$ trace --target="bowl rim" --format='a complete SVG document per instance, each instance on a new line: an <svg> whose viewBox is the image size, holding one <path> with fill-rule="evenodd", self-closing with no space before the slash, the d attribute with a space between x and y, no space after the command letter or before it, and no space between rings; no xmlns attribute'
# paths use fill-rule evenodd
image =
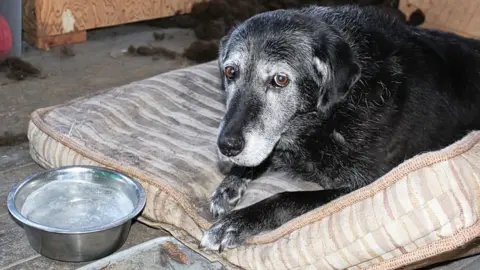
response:
<svg viewBox="0 0 480 270"><path fill-rule="evenodd" d="M7 198L7 208L12 216L23 224L47 232L63 234L83 234L104 231L120 226L136 217L143 209L146 203L146 194L144 189L138 181L121 172L104 167L87 165L73 165L71 166L61 166L41 171L28 176L11 188ZM87 230L75 231L46 226L28 219L20 213L15 206L15 197L21 188L33 179L40 175L55 171L66 170L72 169L75 168L82 168L113 173L133 183L138 191L138 203L129 214L111 223L100 226L92 227Z"/></svg>

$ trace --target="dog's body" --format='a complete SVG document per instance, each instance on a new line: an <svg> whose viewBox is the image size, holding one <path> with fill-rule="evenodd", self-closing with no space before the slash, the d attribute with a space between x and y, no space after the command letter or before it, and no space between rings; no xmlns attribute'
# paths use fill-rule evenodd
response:
<svg viewBox="0 0 480 270"><path fill-rule="evenodd" d="M227 112L220 128L218 142L220 159L237 164L212 196L211 212L221 219L203 236L202 246L212 249L230 248L240 244L248 237L263 231L273 229L293 218L374 181L405 160L420 153L440 149L454 142L472 130L480 129L480 41L461 37L448 33L411 27L384 14L376 9L347 6L335 8L314 7L298 10L279 10L254 16L239 26L222 40L219 59L227 98ZM287 172L293 177L318 183L327 190L282 193L240 210L230 212L242 195L249 182L266 170Z"/></svg>

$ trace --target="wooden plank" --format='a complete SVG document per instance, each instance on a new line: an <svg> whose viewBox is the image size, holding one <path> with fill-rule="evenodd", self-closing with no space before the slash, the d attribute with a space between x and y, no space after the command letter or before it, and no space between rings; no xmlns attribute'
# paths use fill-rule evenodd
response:
<svg viewBox="0 0 480 270"><path fill-rule="evenodd" d="M0 219L3 214L8 214L7 203L7 197L10 190L15 184L21 181L26 177L42 170L44 170L40 166L35 163L29 163L29 164L17 167L15 169L0 173Z"/></svg>
<svg viewBox="0 0 480 270"><path fill-rule="evenodd" d="M32 249L24 232L23 228L18 225L9 215L0 215L0 258L2 258L0 261L0 269L8 269L11 265L38 257L40 256L36 251Z"/></svg>
<svg viewBox="0 0 480 270"><path fill-rule="evenodd" d="M193 4L203 0L93 0L24 0L24 22L25 28L31 35L35 34L39 37L58 35L85 30L128 23L133 22L171 16L178 11L185 12L189 12Z"/></svg>
<svg viewBox="0 0 480 270"><path fill-rule="evenodd" d="M4 235L0 234L0 259L0 269L6 268L10 270L33 269L75 269L91 262L74 263L57 261L55 261L40 255L33 250L28 242L28 241L22 228L16 224L13 223L13 220L0 220L0 231L4 230L5 234ZM136 245L155 238L169 235L166 231L151 228L141 223L134 223L131 228L129 235L125 243L120 249L119 251L127 249Z"/></svg>
<svg viewBox="0 0 480 270"><path fill-rule="evenodd" d="M89 12L81 14L86 18L86 28L89 29L120 24L125 23L171 16L173 15L178 11L185 12L189 12L192 6L195 2L199 2L202 0L164 0L160 1L156 0L116 0L106 1L88 0L90 8ZM69 1L72 2L77 2L82 0Z"/></svg>
<svg viewBox="0 0 480 270"><path fill-rule="evenodd" d="M28 142L13 146L0 147L0 173L7 171L12 170L17 167L27 164L32 163L33 161L30 155L29 150L29 146ZM0 178L0 185L2 180Z"/></svg>
<svg viewBox="0 0 480 270"><path fill-rule="evenodd" d="M49 49L49 48L61 45L85 42L87 39L87 34L85 30L81 31L58 35L38 37L29 33L25 32L24 37L27 43L31 44L41 49Z"/></svg>
<svg viewBox="0 0 480 270"><path fill-rule="evenodd" d="M43 169L40 166L34 163L29 154L28 145L24 144L18 146L6 147L0 148L0 157L4 158L0 164L0 252L0 269L17 262L34 258L39 256L30 246L22 228L11 217L6 206L8 193L13 185L20 181L27 176Z"/></svg>
<svg viewBox="0 0 480 270"><path fill-rule="evenodd" d="M457 33L464 36L473 37L480 37L480 10L480 1L476 0L458 0L454 1L450 0L401 0L399 8L408 15L418 8L424 12L426 20L422 26L428 28L443 30Z"/></svg>
<svg viewBox="0 0 480 270"><path fill-rule="evenodd" d="M6 147L0 147L0 232L2 231L1 222L5 215L8 215L7 202L7 197L10 190L15 184L30 175L39 171L43 170L40 166L35 163L31 157L29 151L28 143L23 143L19 145Z"/></svg>
<svg viewBox="0 0 480 270"><path fill-rule="evenodd" d="M37 12L36 0L23 0L22 3L22 25L23 31L32 35L36 37L38 33L37 32L37 27L39 23L37 19L38 17L36 16Z"/></svg>
<svg viewBox="0 0 480 270"><path fill-rule="evenodd" d="M476 255L474 256L468 257L450 262L442 264L442 265L434 267L428 270L476 270L480 269L480 255Z"/></svg>

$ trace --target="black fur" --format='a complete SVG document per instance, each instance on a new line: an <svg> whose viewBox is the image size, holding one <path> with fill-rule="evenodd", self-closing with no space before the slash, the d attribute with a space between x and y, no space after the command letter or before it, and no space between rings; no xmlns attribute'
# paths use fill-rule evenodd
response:
<svg viewBox="0 0 480 270"><path fill-rule="evenodd" d="M286 193L276 195L252 206L224 215L205 235L201 245L214 249L230 248L240 244L248 237L266 230L274 229L291 219L352 191L371 183L407 159L424 152L438 150L460 139L470 131L480 129L480 41L461 37L451 33L413 27L392 18L373 7L360 8L352 6L325 9L312 7L304 10L280 10L256 16L244 23L243 30L231 33L224 41L221 56L225 58L239 40L246 39L255 44L260 37L273 40L268 46L269 53L298 67L302 76L296 86L302 93L302 103L270 155L262 164L271 170L286 171L294 177L315 182L327 189L323 191ZM327 64L332 74L327 79L318 71L312 73L310 67L313 63L305 57L305 44L311 47L311 53ZM278 42L283 39L288 39L291 32L304 36L304 42ZM251 179L246 172L255 168L249 168L234 177Z"/></svg>

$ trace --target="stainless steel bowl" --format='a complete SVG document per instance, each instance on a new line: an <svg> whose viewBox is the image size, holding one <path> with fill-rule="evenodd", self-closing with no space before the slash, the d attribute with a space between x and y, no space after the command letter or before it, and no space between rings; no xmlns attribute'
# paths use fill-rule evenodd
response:
<svg viewBox="0 0 480 270"><path fill-rule="evenodd" d="M48 170L32 175L13 187L8 196L8 208L12 216L22 224L31 246L39 253L49 258L62 261L79 262L95 260L109 255L119 249L124 243L129 233L132 221L144 208L146 200L144 189L137 181L118 172L104 168L89 166L68 166ZM117 209L118 215L96 213L102 207L106 209ZM77 207L90 208L80 212ZM110 197L111 201L102 201L104 197ZM82 223L94 224L90 226L77 225ZM127 208L123 206L121 202L129 203ZM98 208L89 206L95 204ZM37 211L47 211L47 214ZM61 188L65 189L64 194ZM98 200L92 202L88 200ZM81 201L81 206L77 204Z"/></svg>

